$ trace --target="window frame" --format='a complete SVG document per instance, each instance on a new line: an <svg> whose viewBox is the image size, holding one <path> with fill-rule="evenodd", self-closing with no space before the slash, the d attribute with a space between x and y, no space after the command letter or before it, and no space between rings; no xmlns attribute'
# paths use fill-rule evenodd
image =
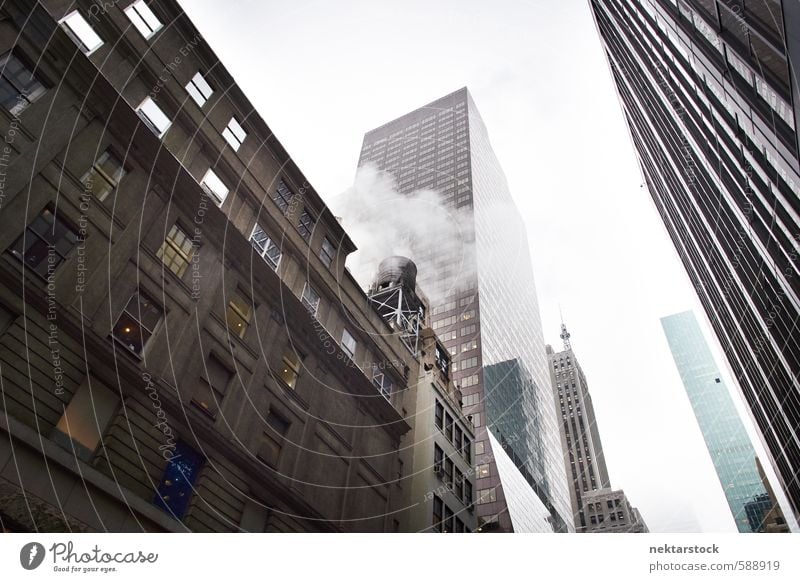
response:
<svg viewBox="0 0 800 582"><path fill-rule="evenodd" d="M103 45L104 41L89 23L80 10L75 9L58 21L60 25L86 56L89 56ZM94 39L87 38L83 38L86 32L83 33L75 28L69 21L76 18L79 19L79 23L85 26L90 34L95 36L97 40L95 44L90 47L87 42Z"/></svg>
<svg viewBox="0 0 800 582"><path fill-rule="evenodd" d="M200 184L204 191L214 199L218 207L222 206L230 193L230 189L213 169L210 166L200 181ZM224 190L224 194L220 192L215 191L211 183L206 180L210 178L213 182L215 180Z"/></svg>
<svg viewBox="0 0 800 582"><path fill-rule="evenodd" d="M248 135L247 131L243 127L234 114L224 128L221 133L222 136L228 144L233 150L238 152ZM239 137L238 132L242 134L241 138Z"/></svg>
<svg viewBox="0 0 800 582"><path fill-rule="evenodd" d="M244 338L250 326L255 308L251 299L246 295L237 289L231 295L227 305L225 319L226 325L231 333L240 339ZM237 333L236 329L232 327L229 315L232 310L235 316L241 319L244 325L241 330ZM248 312L245 314L234 302L235 299L241 299L241 302L248 307Z"/></svg>
<svg viewBox="0 0 800 582"><path fill-rule="evenodd" d="M157 333L166 315L166 311L163 306L152 299L150 294L138 287L120 311L111 329L110 335L115 341L127 349L127 351L136 357L143 359L146 353L152 339ZM140 333L141 347L139 351L132 349L126 342L124 338L118 336L114 331L120 324L121 318L126 315L139 325L140 330L145 330L148 334L146 338ZM141 306L138 300L136 304L138 313L134 313L128 309L135 298L144 296L159 312L159 318L150 330L139 318L141 315Z"/></svg>
<svg viewBox="0 0 800 582"><path fill-rule="evenodd" d="M257 221L251 231L250 240L251 244L256 252L273 270L277 272L283 255L281 249L273 240L261 226ZM258 230L263 234L266 244L262 247L261 243L254 238ZM273 249L277 249L277 259L273 259L273 257L270 253Z"/></svg>
<svg viewBox="0 0 800 582"><path fill-rule="evenodd" d="M60 213L54 212L53 206L48 204L27 224L22 234L14 240L7 250L27 268L46 281L50 276L54 276L60 266L67 262L72 250L83 240L79 236L79 229L74 227L71 221L62 219ZM34 230L34 225L41 220L45 221L47 227L53 231L56 224L65 231L65 235L71 234L74 240L70 240L70 236L62 236L55 240L53 245L41 234ZM28 241L32 236L35 241L43 243L49 251L34 266L26 260L26 255L33 249L33 244L28 245ZM43 264L49 264L50 248L57 255L60 260L43 274L37 270ZM63 252L58 249L59 244L64 240L70 243L70 248ZM50 221L46 218L47 214L52 217ZM17 250L17 246L21 247L22 251Z"/></svg>
<svg viewBox="0 0 800 582"><path fill-rule="evenodd" d="M122 180L128 173L124 163L113 148L108 147L97 157L89 168L81 178L81 182L86 191L90 191L87 185L90 175L97 175L109 188L100 196L91 190L91 195L100 202L104 202L112 192L116 190ZM108 175L106 171L101 166L104 160L104 155L106 159L112 158L120 163L117 172L120 177L113 177Z"/></svg>
<svg viewBox="0 0 800 582"><path fill-rule="evenodd" d="M151 96L149 95L142 100L136 108L136 113L145 125L160 139L164 137L172 125L173 121ZM163 130L159 128L153 119L144 110L145 104L151 103L156 110L167 119L167 123Z"/></svg>
<svg viewBox="0 0 800 582"><path fill-rule="evenodd" d="M322 242L319 256L321 260L329 270L332 266L336 255L337 249L330 241L326 235Z"/></svg>
<svg viewBox="0 0 800 582"><path fill-rule="evenodd" d="M198 70L192 78L187 83L184 87L188 94L201 110L214 93L214 89L203 74L201 70ZM206 94L201 86L195 81L198 76L210 91Z"/></svg>
<svg viewBox="0 0 800 582"><path fill-rule="evenodd" d="M16 103L13 107L9 107L5 104L1 105L13 116L17 116L30 106L41 98L47 91L47 87L40 76L36 74L34 68L29 65L26 59L22 58L15 50L12 49L0 56L0 82L6 83L16 94ZM27 73L30 77L30 83L36 85L34 89L29 89L26 85L23 89L20 85L20 74L13 77L8 74L9 64L12 60L20 72Z"/></svg>
<svg viewBox="0 0 800 582"><path fill-rule="evenodd" d="M321 296L311 284L306 280L301 296L301 301L306 307L311 315L316 318L318 314L321 301ZM316 302L312 307L312 303L306 298L306 294L307 290L308 290L316 296Z"/></svg>
<svg viewBox="0 0 800 582"><path fill-rule="evenodd" d="M161 261L163 266L181 280L191 264L196 252L197 245L194 243L194 239L182 227L180 222L176 221L169 230L161 245L156 253L156 257ZM187 254L170 236L174 230L183 234L187 240L191 242L191 252ZM169 266L164 260L164 252L167 245L175 253L175 257L170 260ZM172 269L172 265L176 264L174 258L179 258L186 262L181 268L179 273Z"/></svg>
<svg viewBox="0 0 800 582"><path fill-rule="evenodd" d="M154 35L163 28L163 24L157 16L153 12L144 0L136 0L128 5L123 11L126 16L134 27L142 36L146 40L152 39ZM152 25L154 23L148 21L148 17L152 17L158 25L154 29ZM144 6L144 16L138 9ZM131 14L135 14L139 21L135 20ZM145 34L145 29L150 31Z"/></svg>

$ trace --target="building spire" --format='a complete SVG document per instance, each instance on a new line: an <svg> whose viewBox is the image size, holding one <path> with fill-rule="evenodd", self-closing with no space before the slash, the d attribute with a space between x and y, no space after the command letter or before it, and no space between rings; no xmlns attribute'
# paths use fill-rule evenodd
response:
<svg viewBox="0 0 800 582"><path fill-rule="evenodd" d="M559 308L561 319L562 320L561 325L561 332L560 336L563 341L564 351L571 350L571 345L569 339L571 334L567 330L567 328L563 320L563 315L560 308Z"/></svg>

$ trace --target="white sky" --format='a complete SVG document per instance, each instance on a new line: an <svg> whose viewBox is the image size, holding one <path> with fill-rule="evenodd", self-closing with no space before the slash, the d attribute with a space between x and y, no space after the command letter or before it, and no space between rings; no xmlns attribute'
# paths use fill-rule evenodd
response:
<svg viewBox="0 0 800 582"><path fill-rule="evenodd" d="M719 350L683 269L646 190L640 187L641 177L586 0L504 0L382 1L186 0L182 3L193 21L320 194L329 201L352 184L364 132L465 85L469 87L527 225L546 340L559 349L559 305L572 335L572 343L589 382L613 487L623 488L653 531L735 531L733 521L663 335L659 317L693 308L716 354Z"/></svg>

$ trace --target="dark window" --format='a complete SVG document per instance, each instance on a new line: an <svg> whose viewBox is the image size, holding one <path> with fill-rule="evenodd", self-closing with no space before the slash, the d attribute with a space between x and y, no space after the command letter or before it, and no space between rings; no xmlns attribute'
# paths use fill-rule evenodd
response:
<svg viewBox="0 0 800 582"><path fill-rule="evenodd" d="M178 519L182 519L186 512L194 489L194 485L205 461L201 454L196 451L183 441L178 441L173 452L172 460L168 461L154 501L155 505Z"/></svg>
<svg viewBox="0 0 800 582"><path fill-rule="evenodd" d="M119 341L135 354L141 355L163 314L162 310L141 292L136 292L131 298L118 319L112 331L112 336Z"/></svg>
<svg viewBox="0 0 800 582"><path fill-rule="evenodd" d="M456 424L454 427L454 439L453 443L456 448L459 452L463 452L463 432L461 428Z"/></svg>
<svg viewBox="0 0 800 582"><path fill-rule="evenodd" d="M444 461L444 476L443 478L446 484L452 486L453 478L453 472L454 466L452 461L447 457Z"/></svg>
<svg viewBox="0 0 800 582"><path fill-rule="evenodd" d="M126 173L122 163L116 155L106 149L97 159L89 170L84 175L81 180L86 190L94 195L99 201L103 201L117 186L119 182Z"/></svg>
<svg viewBox="0 0 800 582"><path fill-rule="evenodd" d="M315 220L308 211L305 207L300 217L298 224L298 230L302 237L307 241L309 241L312 235L315 224Z"/></svg>
<svg viewBox="0 0 800 582"><path fill-rule="evenodd" d="M443 460L444 456L443 451L439 446L435 444L434 455L434 469L435 473L439 474L443 473Z"/></svg>
<svg viewBox="0 0 800 582"><path fill-rule="evenodd" d="M453 516L454 518L453 512L450 508L445 505L444 509L444 513L443 532L446 533L453 533Z"/></svg>
<svg viewBox="0 0 800 582"><path fill-rule="evenodd" d="M453 418L448 414L450 413L445 413L445 421L444 432L449 441L452 442L453 440Z"/></svg>
<svg viewBox="0 0 800 582"><path fill-rule="evenodd" d="M461 471L457 468L455 468L454 475L454 493L459 499L463 499L464 489L464 477Z"/></svg>
<svg viewBox="0 0 800 582"><path fill-rule="evenodd" d="M432 522L433 530L438 532L442 532L442 525L443 503L440 497L434 495L433 500Z"/></svg>
<svg viewBox="0 0 800 582"><path fill-rule="evenodd" d="M471 450L472 446L471 445L471 441L465 435L463 445L463 455L465 459L469 462L471 462L472 454Z"/></svg>
<svg viewBox="0 0 800 582"><path fill-rule="evenodd" d="M7 52L0 59L0 104L13 115L17 115L43 95L46 90L43 85L31 70L11 52Z"/></svg>
<svg viewBox="0 0 800 582"><path fill-rule="evenodd" d="M320 258L325 265L329 268L331 267L334 258L336 254L336 247L325 237L323 239L322 246L320 252Z"/></svg>
<svg viewBox="0 0 800 582"><path fill-rule="evenodd" d="M291 200L294 195L283 180L279 180L275 193L273 195L273 199L284 215L287 214Z"/></svg>
<svg viewBox="0 0 800 582"><path fill-rule="evenodd" d="M264 432L262 444L258 452L258 456L268 464L273 467L277 466L285 435L288 431L290 424L284 417L270 410L266 418L267 429Z"/></svg>
<svg viewBox="0 0 800 582"><path fill-rule="evenodd" d="M43 277L52 275L78 241L77 233L47 207L26 227L25 231L13 244L9 250L27 266Z"/></svg>
<svg viewBox="0 0 800 582"><path fill-rule="evenodd" d="M464 480L464 495L463 502L467 505L470 510L472 509L473 499L473 492L472 483L468 480Z"/></svg>
<svg viewBox="0 0 800 582"><path fill-rule="evenodd" d="M455 521L455 528L454 532L457 533L464 533L465 531L464 523L458 518L456 516Z"/></svg>
<svg viewBox="0 0 800 582"><path fill-rule="evenodd" d="M440 429L444 428L443 427L443 421L444 409L442 404L437 401L435 407L435 426Z"/></svg>
<svg viewBox="0 0 800 582"><path fill-rule="evenodd" d="M191 403L203 412L212 418L215 418L221 404L222 399L227 390L230 381L233 376L232 372L215 357L212 354L205 363L205 369L198 389L191 399Z"/></svg>

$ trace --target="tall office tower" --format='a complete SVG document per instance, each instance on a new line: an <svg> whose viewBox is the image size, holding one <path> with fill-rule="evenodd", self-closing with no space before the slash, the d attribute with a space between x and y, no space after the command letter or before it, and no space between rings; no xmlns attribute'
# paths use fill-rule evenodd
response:
<svg viewBox="0 0 800 582"><path fill-rule="evenodd" d="M587 492L610 488L609 478L593 405L585 376L571 347L566 326L562 324L563 351L555 353L549 345L547 349L550 360L550 370L555 402L561 417L560 430L563 458L568 478L571 482L570 493L574 524L577 532L586 532L589 525L587 516L584 510L584 496Z"/></svg>
<svg viewBox="0 0 800 582"><path fill-rule="evenodd" d="M571 531L569 500L547 368L547 363L525 228L509 192L505 177L489 142L487 131L467 89L463 88L365 134L359 165L370 162L395 176L400 193L409 194L423 187L438 190L453 216L465 217L461 242L410 256L418 265L420 286L431 300L432 326L454 357L454 380L463 392L464 412L471 417L475 428L475 459L477 474L477 510L482 531Z"/></svg>
<svg viewBox="0 0 800 582"><path fill-rule="evenodd" d="M756 454L742 422L693 313L689 311L662 318L661 322L674 359L737 527L740 532L759 531L760 520L755 523L748 513L748 504L757 501L763 506L764 500L769 499L756 463ZM770 499L767 511L776 503Z"/></svg>
<svg viewBox="0 0 800 582"><path fill-rule="evenodd" d="M800 509L800 338L797 330L800 305L800 163L798 156L798 126L800 103L797 68L800 63L800 2L785 0L589 0L596 21L647 187L711 322L744 395L795 513Z"/></svg>

